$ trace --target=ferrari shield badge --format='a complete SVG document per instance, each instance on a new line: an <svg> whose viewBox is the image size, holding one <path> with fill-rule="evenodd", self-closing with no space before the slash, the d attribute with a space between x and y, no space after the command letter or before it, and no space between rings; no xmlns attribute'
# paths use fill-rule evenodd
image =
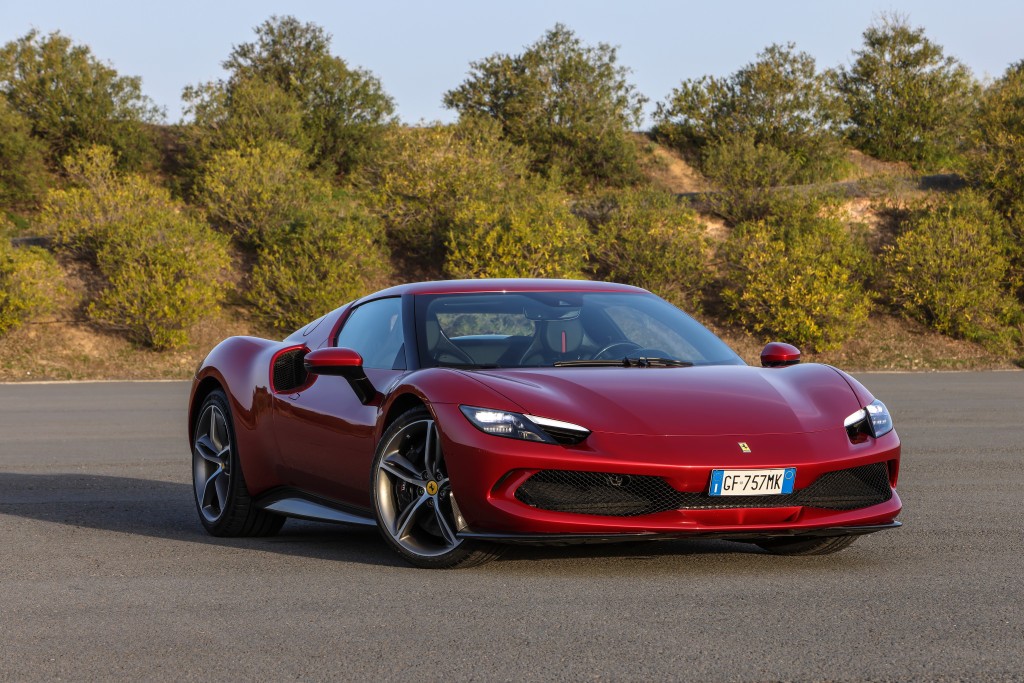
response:
<svg viewBox="0 0 1024 683"><path fill-rule="evenodd" d="M746 454L751 453L751 449L747 443L745 442L738 442L738 444L742 452Z"/></svg>

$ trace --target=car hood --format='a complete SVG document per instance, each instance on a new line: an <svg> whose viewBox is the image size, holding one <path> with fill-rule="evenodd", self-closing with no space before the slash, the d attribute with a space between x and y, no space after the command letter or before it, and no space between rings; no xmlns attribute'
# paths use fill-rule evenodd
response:
<svg viewBox="0 0 1024 683"><path fill-rule="evenodd" d="M683 368L587 367L533 368L475 371L466 373L520 406L525 413L579 424L594 432L646 435L686 436L739 435L803 433L842 428L844 418L862 407L853 391L840 372L825 365L807 364L780 368L758 368L746 366L708 366Z"/></svg>

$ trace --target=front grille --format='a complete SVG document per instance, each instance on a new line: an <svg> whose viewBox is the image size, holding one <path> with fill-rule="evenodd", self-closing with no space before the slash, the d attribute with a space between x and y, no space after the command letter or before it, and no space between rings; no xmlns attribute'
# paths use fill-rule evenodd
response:
<svg viewBox="0 0 1024 683"><path fill-rule="evenodd" d="M885 462L868 465L825 473L810 485L790 494L763 496L710 496L705 492L682 492L672 488L662 477L558 470L543 470L533 475L516 490L514 497L530 506L551 511L626 517L643 515L672 510L707 510L744 508L811 507L835 510L853 510L885 502L893 496Z"/></svg>

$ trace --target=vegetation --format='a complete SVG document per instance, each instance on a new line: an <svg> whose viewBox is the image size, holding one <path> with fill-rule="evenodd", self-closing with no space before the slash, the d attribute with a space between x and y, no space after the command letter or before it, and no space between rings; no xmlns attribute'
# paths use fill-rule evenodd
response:
<svg viewBox="0 0 1024 683"><path fill-rule="evenodd" d="M268 327L289 332L343 303L371 292L387 283L390 270L381 222L354 202L332 201L313 206L309 210L295 214L286 229L273 233L273 238L260 244L247 297L253 304L255 314Z"/></svg>
<svg viewBox="0 0 1024 683"><path fill-rule="evenodd" d="M90 320L124 330L130 338L144 345L159 349L173 348L187 343L190 326L215 311L224 291L219 281L228 264L226 241L191 213L182 203L172 198L168 190L139 175L117 173L114 154L108 147L90 147L66 160L65 169L74 184L70 189L50 190L44 202L40 223L49 230L59 251L95 264L104 284L86 310Z"/></svg>
<svg viewBox="0 0 1024 683"><path fill-rule="evenodd" d="M884 263L887 271L886 288L893 303L910 316L946 334L981 342L992 347L1004 349L1020 341L1020 324L1024 318L1019 301L1014 298L1010 266L1010 254L1020 249L1020 242L1013 239L1005 222L980 194L965 191L936 208L919 207L904 224L894 244L887 246L884 252Z"/></svg>
<svg viewBox="0 0 1024 683"><path fill-rule="evenodd" d="M794 45L769 45L755 60L728 77L706 76L685 81L656 109L657 133L667 142L701 162L704 169L720 175L733 173L723 167L730 158L742 163L750 156L742 154L737 158L737 144L775 159L788 157L785 173L772 172L759 180L783 184L836 178L844 173L843 152L832 126L839 113L837 102L828 87L828 76L817 70L814 58L805 52L797 52ZM740 170L740 174L749 175L751 170ZM721 145L725 150L714 151Z"/></svg>
<svg viewBox="0 0 1024 683"><path fill-rule="evenodd" d="M923 28L911 26L905 17L887 13L863 33L864 47L854 52L855 60L849 68L842 66L836 72L836 87L849 111L843 127L850 141L859 149L882 160L909 162L920 168L956 167L966 144L970 118L978 88L969 69L954 58L944 54L943 48L926 37Z"/></svg>
<svg viewBox="0 0 1024 683"><path fill-rule="evenodd" d="M459 87L444 94L444 104L464 117L487 116L499 122L507 140L529 150L534 169L554 178L621 185L639 181L638 150L629 132L640 124L644 99L628 81L629 69L619 65L616 48L604 43L588 47L566 26L557 23L543 38L518 55L496 54L471 64L471 76Z"/></svg>
<svg viewBox="0 0 1024 683"><path fill-rule="evenodd" d="M203 144L215 150L278 141L308 152L313 162L344 174L350 171L376 151L384 130L393 119L394 104L377 77L368 71L351 67L342 59L330 53L331 35L313 23L302 23L292 16L274 16L255 28L256 41L236 46L222 65L229 73L228 79L186 88L183 97L188 105Z"/></svg>
<svg viewBox="0 0 1024 683"><path fill-rule="evenodd" d="M118 75L117 71L98 60L87 46L74 45L71 39L58 33L43 36L33 29L24 36L0 48L0 90L10 106L28 120L33 135L46 145L51 160L56 162L68 154L89 145L98 144L110 146L125 167L136 167L153 152L142 124L159 121L162 113L141 91L141 78Z"/></svg>
<svg viewBox="0 0 1024 683"><path fill-rule="evenodd" d="M978 184L990 191L998 206L1020 217L1024 206L1024 60L1011 65L1001 77L986 89L981 101L974 129L974 150L971 161L972 176Z"/></svg>
<svg viewBox="0 0 1024 683"><path fill-rule="evenodd" d="M836 206L792 197L786 208L765 219L739 224L721 248L725 282L722 295L728 310L735 321L767 340L773 338L784 339L809 349L823 351L837 348L861 327L871 309L871 295L865 290L864 281L869 255L865 244L836 216Z"/></svg>
<svg viewBox="0 0 1024 683"><path fill-rule="evenodd" d="M31 127L28 119L12 108L4 98L0 97L0 205L20 205L33 203L38 198L47 180L44 159L46 149L42 142L31 135Z"/></svg>
<svg viewBox="0 0 1024 683"><path fill-rule="evenodd" d="M797 343L812 352L858 348L845 342L866 324L922 330L978 342L1003 359L1021 357L1024 316L1024 61L982 89L966 68L904 19L889 14L868 28L850 66L825 71L792 44L770 45L734 74L685 80L658 107L651 137L674 146L703 176L637 133L643 104L613 46L586 44L564 25L556 25L518 54L496 54L471 64L468 79L443 96L458 123L396 126L394 104L377 77L331 53L329 33L291 17L272 17L226 57L224 78L185 89L186 121L176 126L156 126L161 114L142 93L139 78L125 76L61 34L30 32L0 49L0 334L37 336L44 327L16 333L18 326L56 310L151 350L205 346L212 326L199 324L227 301L241 333L288 333L326 310L395 281L447 277L598 277L645 287L718 325L742 345L772 338ZM918 169L961 170L972 189L920 190L915 180L899 177L836 186L827 200L819 183L883 165L843 148L849 143L882 160L907 161ZM863 200L871 193L899 209L882 216ZM58 293L66 280L82 297L76 304Z"/></svg>
<svg viewBox="0 0 1024 683"><path fill-rule="evenodd" d="M16 329L32 318L52 311L55 304L54 296L61 288L54 285L61 281L61 272L50 252L38 247L12 247L8 235L11 226L0 219L0 336Z"/></svg>
<svg viewBox="0 0 1024 683"><path fill-rule="evenodd" d="M613 192L601 198L597 206L591 210L593 224L592 255L599 278L635 285L652 291L690 312L701 312L705 290L710 281L707 260L708 245L703 226L696 213L671 194L655 189L629 189Z"/></svg>

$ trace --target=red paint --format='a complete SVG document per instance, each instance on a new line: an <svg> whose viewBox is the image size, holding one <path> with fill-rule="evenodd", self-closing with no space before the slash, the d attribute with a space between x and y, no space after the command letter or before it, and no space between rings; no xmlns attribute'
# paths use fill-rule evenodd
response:
<svg viewBox="0 0 1024 683"><path fill-rule="evenodd" d="M767 367L783 367L793 365L800 362L801 354L798 348L790 344L779 342L770 342L764 348L761 353L760 358L762 366Z"/></svg>

